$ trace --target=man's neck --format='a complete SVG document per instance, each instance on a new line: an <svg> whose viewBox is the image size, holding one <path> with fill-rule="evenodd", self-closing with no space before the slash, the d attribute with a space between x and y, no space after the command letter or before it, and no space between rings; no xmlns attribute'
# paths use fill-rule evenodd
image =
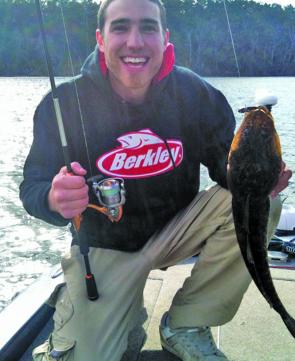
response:
<svg viewBox="0 0 295 361"><path fill-rule="evenodd" d="M111 85L116 94L124 101L134 104L140 104L144 102L147 93L149 88L149 86L148 86L144 88L137 88L131 89L133 88L127 88L120 84L115 80L110 77L110 79Z"/></svg>

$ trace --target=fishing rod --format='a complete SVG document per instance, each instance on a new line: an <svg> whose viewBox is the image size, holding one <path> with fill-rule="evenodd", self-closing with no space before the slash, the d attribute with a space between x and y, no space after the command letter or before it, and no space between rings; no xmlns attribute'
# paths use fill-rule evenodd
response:
<svg viewBox="0 0 295 361"><path fill-rule="evenodd" d="M48 48L46 35L41 7L39 0L35 0L35 2L43 44L47 66L47 68L51 86L52 96L58 129L60 137L62 148L64 161L69 175L73 175L74 173L71 166L71 162L69 150L66 136L64 126L60 105L55 82L54 75L51 58L49 52ZM98 293L94 276L91 271L91 269L88 255L89 251L89 248L85 241L82 241L79 236L79 230L81 219L81 215L78 215L71 220L73 227L75 231L79 246L81 255L83 255L85 266L86 273L85 277L87 293L88 299L93 301L99 298L99 294Z"/></svg>

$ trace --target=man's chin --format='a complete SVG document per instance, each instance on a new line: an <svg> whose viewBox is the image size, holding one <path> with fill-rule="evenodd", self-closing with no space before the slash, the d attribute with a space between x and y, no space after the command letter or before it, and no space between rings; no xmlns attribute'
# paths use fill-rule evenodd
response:
<svg viewBox="0 0 295 361"><path fill-rule="evenodd" d="M148 88L150 85L152 80L150 79L140 79L136 78L138 79L130 79L121 83L125 88L130 90L133 91L140 91L140 90Z"/></svg>
<svg viewBox="0 0 295 361"><path fill-rule="evenodd" d="M111 82L114 90L122 96L123 95L131 95L136 96L137 94L141 96L146 93L152 81L152 77L141 77L137 75L138 76L122 77L118 76L118 77L112 79Z"/></svg>

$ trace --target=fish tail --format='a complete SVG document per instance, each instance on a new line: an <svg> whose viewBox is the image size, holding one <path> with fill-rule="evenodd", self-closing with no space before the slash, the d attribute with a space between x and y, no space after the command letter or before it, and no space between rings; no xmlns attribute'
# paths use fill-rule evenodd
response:
<svg viewBox="0 0 295 361"><path fill-rule="evenodd" d="M291 334L295 339L295 320L287 313L285 317L282 317L283 321Z"/></svg>
<svg viewBox="0 0 295 361"><path fill-rule="evenodd" d="M249 213L249 229L250 233L248 239L251 252L255 266L254 265L256 279L253 279L263 295L273 309L280 314L281 318L292 335L295 339L295 321L286 310L279 297L274 286L271 275L267 259L267 242L266 238L267 230L267 225L269 210L269 199L267 198L264 200L250 200ZM260 212L260 216L258 218L256 213L259 208Z"/></svg>
<svg viewBox="0 0 295 361"><path fill-rule="evenodd" d="M234 197L232 202L234 218L238 242L246 265L251 276L257 287L273 309L280 314L281 318L292 335L295 339L295 321L288 313L284 307L277 293L272 280L267 259L267 249L266 234L269 209L269 199L258 199L248 195L245 197Z"/></svg>

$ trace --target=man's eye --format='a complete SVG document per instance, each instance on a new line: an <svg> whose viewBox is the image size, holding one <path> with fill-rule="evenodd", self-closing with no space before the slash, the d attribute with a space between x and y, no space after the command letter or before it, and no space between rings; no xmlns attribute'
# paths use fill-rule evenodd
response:
<svg viewBox="0 0 295 361"><path fill-rule="evenodd" d="M152 25L148 24L147 25L143 25L141 28L142 31L145 32L149 33L153 32L157 32L157 30L158 30L156 25Z"/></svg>
<svg viewBox="0 0 295 361"><path fill-rule="evenodd" d="M113 27L112 26L112 31L115 32L124 32L128 30L128 27L125 25L117 25Z"/></svg>

